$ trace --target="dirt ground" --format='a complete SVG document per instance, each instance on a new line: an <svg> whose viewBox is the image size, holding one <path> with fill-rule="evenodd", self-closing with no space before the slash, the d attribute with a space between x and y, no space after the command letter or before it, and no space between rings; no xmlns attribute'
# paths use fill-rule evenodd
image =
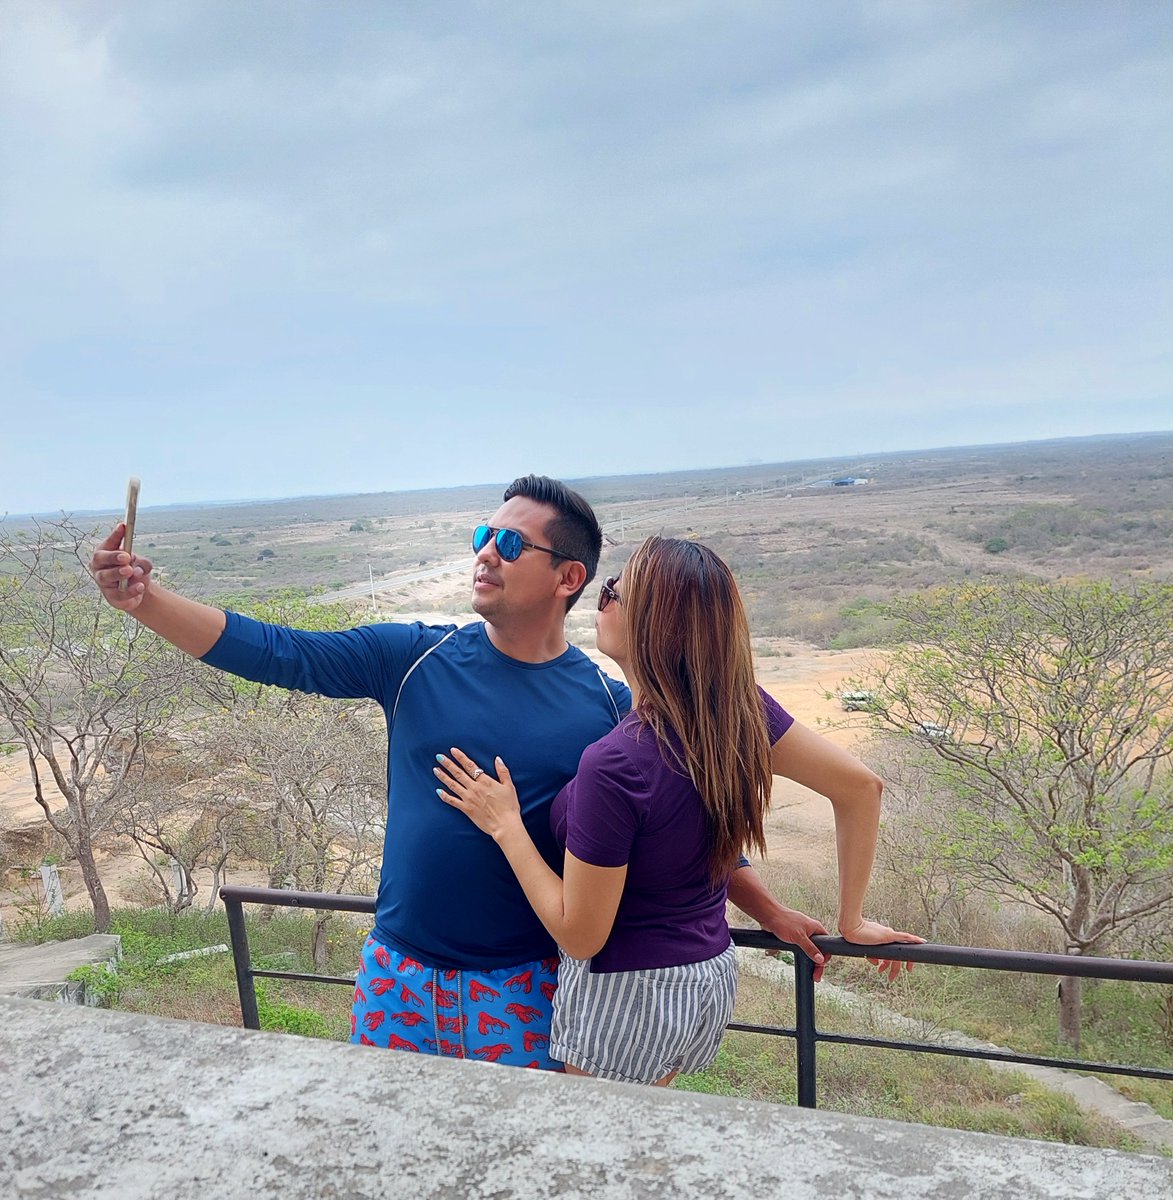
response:
<svg viewBox="0 0 1173 1200"><path fill-rule="evenodd" d="M23 753L0 757L0 836L27 831L41 839L51 833L35 800L27 760ZM97 848L96 855L99 871L112 907L124 906L141 902L143 884L152 873L128 839L111 848ZM0 873L0 920L5 924L22 919L26 911L35 908L42 891L39 875L30 880L21 880L17 870ZM75 863L63 863L58 867L66 909L70 911L87 909L89 902L79 870ZM202 907L210 896L211 872L196 872L196 907ZM269 877L260 871L234 871L230 881L239 884L266 885Z"/></svg>
<svg viewBox="0 0 1173 1200"><path fill-rule="evenodd" d="M791 642L791 657L759 659L758 680L796 719L841 746L853 750L869 733L860 717L844 713L838 698L844 680L859 672L872 651L823 651ZM824 797L788 780L775 779L772 810L768 825L768 848L771 859L809 866L828 865L832 871L835 857L833 816L830 803Z"/></svg>
<svg viewBox="0 0 1173 1200"><path fill-rule="evenodd" d="M841 745L852 747L864 733L859 723L849 724L836 698L843 680L857 670L870 651L833 652L819 650L802 643L773 638L765 645L766 655L758 658L758 681L800 721ZM787 780L774 783L773 810L768 822L768 847L772 860L810 866L834 862L833 819L830 804L822 797ZM22 752L0 757L0 831L40 827L44 819L33 797L27 762ZM113 905L135 903L142 879L149 873L146 865L129 844L123 850L99 853L99 868ZM0 915L7 922L20 917L19 907L29 902L40 881L21 884L14 871L0 881ZM84 909L88 902L77 868L64 864L60 870L68 909ZM234 883L265 884L266 880L261 872L234 872L231 878ZM437 612L405 615L399 619L420 619L438 623L453 619ZM197 906L207 901L210 879L198 878ZM591 651L585 628L575 640ZM603 666L614 672L614 664L593 654Z"/></svg>

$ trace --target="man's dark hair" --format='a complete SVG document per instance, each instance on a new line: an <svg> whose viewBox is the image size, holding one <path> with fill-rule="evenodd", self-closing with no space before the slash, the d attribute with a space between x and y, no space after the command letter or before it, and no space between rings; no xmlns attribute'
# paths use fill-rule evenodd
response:
<svg viewBox="0 0 1173 1200"><path fill-rule="evenodd" d="M583 563L586 569L586 578L583 585L567 602L567 611L571 608L596 574L603 541L602 531L592 507L584 498L560 481L544 476L530 474L516 479L507 487L503 498L506 502L517 496L554 508L558 515L547 524L545 535L550 548L566 559Z"/></svg>

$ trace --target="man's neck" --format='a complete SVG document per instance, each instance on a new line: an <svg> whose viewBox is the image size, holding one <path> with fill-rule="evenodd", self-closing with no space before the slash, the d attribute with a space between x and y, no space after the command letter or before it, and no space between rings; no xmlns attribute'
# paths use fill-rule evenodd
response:
<svg viewBox="0 0 1173 1200"><path fill-rule="evenodd" d="M495 648L508 657L525 663L544 663L561 656L567 649L563 619L544 626L537 622L515 625L501 625L486 621L486 631L490 641Z"/></svg>

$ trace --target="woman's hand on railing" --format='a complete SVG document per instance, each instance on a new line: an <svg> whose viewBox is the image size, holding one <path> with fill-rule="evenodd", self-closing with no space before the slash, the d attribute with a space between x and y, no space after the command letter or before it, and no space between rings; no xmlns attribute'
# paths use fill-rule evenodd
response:
<svg viewBox="0 0 1173 1200"><path fill-rule="evenodd" d="M849 926L840 925L839 932L844 939L858 945L879 945L895 943L923 944L926 940L918 935L896 930L877 922L862 918L857 922ZM911 971L913 963L900 960L868 956L868 960L882 974L887 974L890 981L894 981L903 969Z"/></svg>
<svg viewBox="0 0 1173 1200"><path fill-rule="evenodd" d="M759 920L760 927L782 941L797 946L815 963L814 982L819 982L831 957L821 951L811 939L817 935L825 935L829 932L821 922L801 912L779 904L776 911L767 920Z"/></svg>

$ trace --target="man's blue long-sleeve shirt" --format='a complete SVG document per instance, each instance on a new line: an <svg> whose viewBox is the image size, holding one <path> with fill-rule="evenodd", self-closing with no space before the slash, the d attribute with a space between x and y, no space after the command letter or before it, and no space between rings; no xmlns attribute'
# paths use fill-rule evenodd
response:
<svg viewBox="0 0 1173 1200"><path fill-rule="evenodd" d="M443 803L436 794L435 756L457 746L488 771L499 754L511 771L528 831L546 860L559 871L562 861L551 836L548 817L551 800L576 771L582 750L612 729L631 704L627 686L606 677L574 646L556 659L536 664L509 659L493 646L481 621L462 627L379 623L343 632L317 633L264 624L230 612L223 635L201 661L251 680L338 698L370 698L381 704L388 719L388 815L374 933L379 940L435 967L496 969L553 955L554 944L535 916L500 849L463 814Z"/></svg>

